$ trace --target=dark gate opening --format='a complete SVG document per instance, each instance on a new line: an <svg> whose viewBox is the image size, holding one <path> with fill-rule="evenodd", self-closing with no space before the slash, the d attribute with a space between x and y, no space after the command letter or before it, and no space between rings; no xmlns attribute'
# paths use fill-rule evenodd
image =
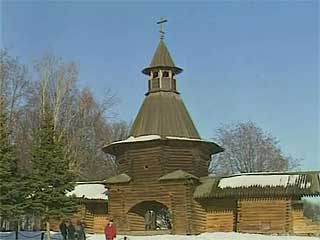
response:
<svg viewBox="0 0 320 240"><path fill-rule="evenodd" d="M129 210L128 214L133 214L138 215L141 219L141 224L144 225L139 227L139 230L151 231L160 230L169 230L172 228L171 219L171 215L169 210L168 207L161 203L156 201L144 201L139 203L134 206ZM134 230L136 229L131 229Z"/></svg>

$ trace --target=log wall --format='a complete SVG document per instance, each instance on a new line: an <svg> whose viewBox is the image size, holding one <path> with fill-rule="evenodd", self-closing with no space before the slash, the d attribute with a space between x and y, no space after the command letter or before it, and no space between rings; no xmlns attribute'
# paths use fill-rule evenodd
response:
<svg viewBox="0 0 320 240"><path fill-rule="evenodd" d="M116 157L119 162L119 171L122 173L126 173L133 178L136 183L141 182L155 182L160 177L176 170L183 170L199 177L208 176L208 166L211 158L209 151L199 146L200 143L194 143L190 142L178 145L168 141L156 144L151 142L143 143L128 147L128 149L122 152Z"/></svg>
<svg viewBox="0 0 320 240"><path fill-rule="evenodd" d="M206 231L209 232L232 232L234 228L234 214L232 210L209 210L206 215Z"/></svg>
<svg viewBox="0 0 320 240"><path fill-rule="evenodd" d="M291 201L284 199L242 199L238 201L238 210L237 208L238 219L237 230L238 232L255 233L281 234L290 232L291 214Z"/></svg>
<svg viewBox="0 0 320 240"><path fill-rule="evenodd" d="M93 232L96 233L104 233L104 229L106 225L108 222L108 217L110 217L106 214L101 214L97 215L94 215L93 218Z"/></svg>
<svg viewBox="0 0 320 240"><path fill-rule="evenodd" d="M236 208L237 204L236 200L232 199L209 199L205 202L206 206L206 231L209 232L215 232L219 231L228 232L235 230L236 218Z"/></svg>
<svg viewBox="0 0 320 240"><path fill-rule="evenodd" d="M157 181L164 173L163 168L160 161L161 151L161 147L160 146L156 147L149 148L132 150L128 151L127 155L130 159L131 163L131 168L129 174L133 179L135 183L148 183Z"/></svg>
<svg viewBox="0 0 320 240"><path fill-rule="evenodd" d="M135 213L129 212L128 215L128 222L130 231L144 231L145 229L144 217L139 215Z"/></svg>
<svg viewBox="0 0 320 240"><path fill-rule="evenodd" d="M163 149L163 156L162 154L163 160L161 161L165 162L164 169L165 167L166 173L167 173L175 171L180 169L186 171L190 173L194 173L193 162L193 154L192 149L180 148L176 148L169 146L164 146Z"/></svg>
<svg viewBox="0 0 320 240"><path fill-rule="evenodd" d="M194 200L192 200L192 212L193 218L192 216L194 228L194 233L197 234L202 233L207 231L206 222L207 224L206 212L205 207L201 204L198 202Z"/></svg>

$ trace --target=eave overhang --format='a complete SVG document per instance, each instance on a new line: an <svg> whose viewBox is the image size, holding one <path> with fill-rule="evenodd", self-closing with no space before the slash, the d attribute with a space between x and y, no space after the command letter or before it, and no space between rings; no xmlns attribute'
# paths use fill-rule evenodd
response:
<svg viewBox="0 0 320 240"><path fill-rule="evenodd" d="M132 146L136 147L149 145L154 144L167 144L180 146L183 145L188 145L197 144L201 148L203 148L210 152L210 154L214 154L219 153L225 151L222 147L217 144L213 142L201 139L193 139L180 137L176 137L172 136L162 137L158 135L149 135L145 136L136 137L130 137L127 139L122 141L118 141L107 145L102 148L104 152L115 156Z"/></svg>

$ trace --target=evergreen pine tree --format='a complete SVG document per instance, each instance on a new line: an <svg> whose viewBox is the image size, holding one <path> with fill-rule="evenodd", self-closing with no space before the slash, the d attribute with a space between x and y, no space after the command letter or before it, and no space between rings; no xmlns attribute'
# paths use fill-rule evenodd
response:
<svg viewBox="0 0 320 240"><path fill-rule="evenodd" d="M33 211L43 217L43 219L46 223L48 240L50 237L50 219L55 219L61 217L65 217L73 213L76 209L76 202L73 197L69 197L65 194L74 189L74 177L69 168L69 163L64 153L64 147L62 141L57 140L53 125L53 121L48 111L43 111L40 127L36 138L37 140L32 151L32 167L33 171L32 176L32 188L34 191L32 195L32 207Z"/></svg>
<svg viewBox="0 0 320 240"><path fill-rule="evenodd" d="M11 132L8 128L8 115L5 106L5 101L2 99L0 99L0 214L1 218L15 223L17 228L21 216L24 215L28 206L28 201L29 191L27 183L27 177L22 175L18 170L18 163L17 159L15 155L15 147L12 141Z"/></svg>

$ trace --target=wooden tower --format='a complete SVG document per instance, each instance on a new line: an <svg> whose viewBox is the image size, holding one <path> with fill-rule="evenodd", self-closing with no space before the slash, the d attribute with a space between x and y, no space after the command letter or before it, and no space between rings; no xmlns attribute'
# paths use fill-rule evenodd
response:
<svg viewBox="0 0 320 240"><path fill-rule="evenodd" d="M199 135L177 89L177 75L184 70L175 65L163 39L163 30L162 36L150 65L142 71L148 78L148 89L143 103L132 126L128 140L116 142L104 147L104 152L116 156L119 165L120 175L105 180L109 191L109 213L117 224L120 233L130 233L163 229L165 224L168 231L178 234L191 234L201 232L197 227L197 205L192 198L195 187L199 185L199 178L208 175L208 167L211 159L211 155L223 151L221 147L212 142L202 140ZM166 221L164 225L159 222Z"/></svg>

